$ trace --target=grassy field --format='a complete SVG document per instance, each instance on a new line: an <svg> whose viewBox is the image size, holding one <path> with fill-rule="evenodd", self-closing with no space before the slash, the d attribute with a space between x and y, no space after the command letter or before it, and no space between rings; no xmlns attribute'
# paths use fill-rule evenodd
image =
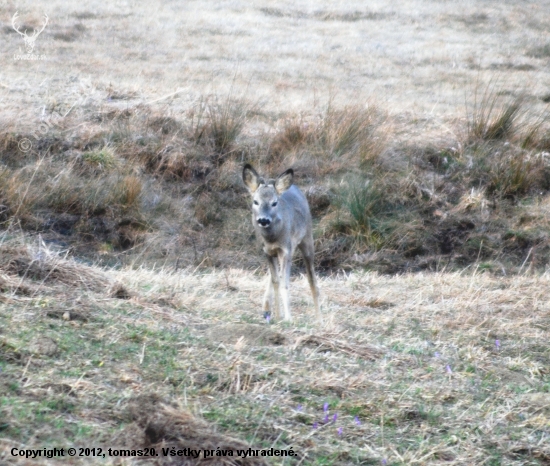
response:
<svg viewBox="0 0 550 466"><path fill-rule="evenodd" d="M78 448L213 450L211 457L158 456L154 459L65 457L66 464L189 464L280 465L427 464L550 465L550 319L548 283L550 253L550 2L445 1L409 0L400 3L304 1L284 2L91 2L83 6L59 0L0 2L0 30L4 56L0 73L0 464L59 464L62 459L12 457L11 449ZM247 161L264 173L275 175L292 166L312 209L324 322L316 323L300 257L295 260L291 289L293 324L264 319L261 307L266 268L250 222L250 201L240 176ZM35 60L21 59L26 45L11 23L30 34L45 23L34 45ZM295 457L235 457L248 448L293 451Z"/></svg>
<svg viewBox="0 0 550 466"><path fill-rule="evenodd" d="M550 414L548 275L497 278L474 269L458 273L408 274L392 277L360 272L321 279L325 324L315 324L304 276L291 283L295 324L268 323L259 315L264 279L239 268L207 273L161 269L103 271L51 254L45 247L13 239L2 246L0 324L2 450L5 461L11 462L10 448L49 447L145 448L153 444L179 448L242 448L244 440L254 448L294 449L299 459L284 464L549 464L548 441ZM228 464L254 464L228 457ZM96 462L114 464L116 458ZM264 464L283 464L273 459ZM89 459L72 462L90 464Z"/></svg>

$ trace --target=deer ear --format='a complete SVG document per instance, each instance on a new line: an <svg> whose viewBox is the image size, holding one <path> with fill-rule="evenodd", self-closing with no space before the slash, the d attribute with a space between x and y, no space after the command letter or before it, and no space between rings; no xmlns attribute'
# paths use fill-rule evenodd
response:
<svg viewBox="0 0 550 466"><path fill-rule="evenodd" d="M281 174L275 181L274 185L277 192L281 194L285 191L290 188L293 183L293 179L294 175L293 169L289 169Z"/></svg>
<svg viewBox="0 0 550 466"><path fill-rule="evenodd" d="M242 175L243 181L250 193L253 194L258 188L262 181L258 174L250 164L246 164L243 169Z"/></svg>

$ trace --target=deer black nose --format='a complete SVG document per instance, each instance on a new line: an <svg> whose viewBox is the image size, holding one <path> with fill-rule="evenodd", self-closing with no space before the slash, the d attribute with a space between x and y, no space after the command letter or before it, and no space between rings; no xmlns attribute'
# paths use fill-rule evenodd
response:
<svg viewBox="0 0 550 466"><path fill-rule="evenodd" d="M257 221L260 226L265 227L269 226L271 222L271 219L263 217L259 218L258 217Z"/></svg>

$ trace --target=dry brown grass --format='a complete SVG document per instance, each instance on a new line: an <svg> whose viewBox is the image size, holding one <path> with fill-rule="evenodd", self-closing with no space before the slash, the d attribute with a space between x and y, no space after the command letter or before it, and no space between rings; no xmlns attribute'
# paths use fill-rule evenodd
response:
<svg viewBox="0 0 550 466"><path fill-rule="evenodd" d="M248 207L239 175L243 160L257 164L273 175L290 166L295 169L298 185L305 190L317 223L318 262L324 270L361 265L385 272L460 267L481 260L492 270L518 270L531 248L538 249L536 265L541 269L548 265L544 257L549 244L540 214L522 235L527 238L518 249L506 247L510 231L525 230L516 220L530 214L550 189L550 167L540 142L546 119L518 121L510 116L509 134L501 139L467 136L462 143L415 146L392 142L396 131L395 120L374 106L326 106L319 114L285 115L275 121L258 114L251 114L247 102L210 96L177 117L162 116L148 106L138 105L117 113L98 109L74 117L74 123L85 120L76 135L65 137L55 128L34 144L38 148L18 158L8 151L1 155L6 165L0 171L0 220L4 225L20 227L46 235L47 240L62 241L93 258L110 260L104 252L117 251L116 261L133 264L171 261L178 267L191 265L256 267L260 264L248 219ZM221 151L211 131L212 117L225 127L231 144ZM483 209L473 209L464 203L474 191L482 195ZM486 127L492 120L492 110L483 116ZM497 90L493 89L484 99L498 99ZM11 141L11 133L4 134L3 141ZM531 133L529 146L523 134Z"/></svg>
<svg viewBox="0 0 550 466"><path fill-rule="evenodd" d="M61 284L66 287L75 287L97 292L106 291L112 284L108 277L100 271L77 263L73 260L67 258L67 252L61 254L48 246L39 238L36 245L27 244L22 240L11 240L5 245L6 235L2 234L2 256L0 260L0 269L6 274L5 283L9 285L10 293L20 293L14 281L14 277L20 277L19 282L23 287L27 280L42 285L52 282ZM39 287L34 293L39 293Z"/></svg>
<svg viewBox="0 0 550 466"><path fill-rule="evenodd" d="M270 139L266 163L271 171L280 171L286 166L293 165L303 174L318 177L333 176L339 173L368 168L378 163L380 155L386 150L391 131L387 116L378 108L371 104L360 105L356 104L335 108L330 100L326 107L321 109L318 115L313 114L287 117L280 122L280 127Z"/></svg>

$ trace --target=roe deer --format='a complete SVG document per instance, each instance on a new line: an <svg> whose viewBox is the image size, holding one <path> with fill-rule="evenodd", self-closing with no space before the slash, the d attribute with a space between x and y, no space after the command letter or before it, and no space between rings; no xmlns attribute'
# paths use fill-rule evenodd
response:
<svg viewBox="0 0 550 466"><path fill-rule="evenodd" d="M294 170L289 169L273 180L261 178L251 165L246 164L243 169L242 178L253 198L252 213L252 221L258 237L262 239L264 250L267 256L270 273L270 278L263 302L264 311L273 311L280 316L279 303L279 296L281 297L285 320L291 320L289 297L288 293L292 258L297 246L302 253L305 263L308 281L313 297L317 317L320 321L319 298L319 292L316 281L314 269L314 245L312 231L312 221L308 203L304 195L297 186L293 185Z"/></svg>

